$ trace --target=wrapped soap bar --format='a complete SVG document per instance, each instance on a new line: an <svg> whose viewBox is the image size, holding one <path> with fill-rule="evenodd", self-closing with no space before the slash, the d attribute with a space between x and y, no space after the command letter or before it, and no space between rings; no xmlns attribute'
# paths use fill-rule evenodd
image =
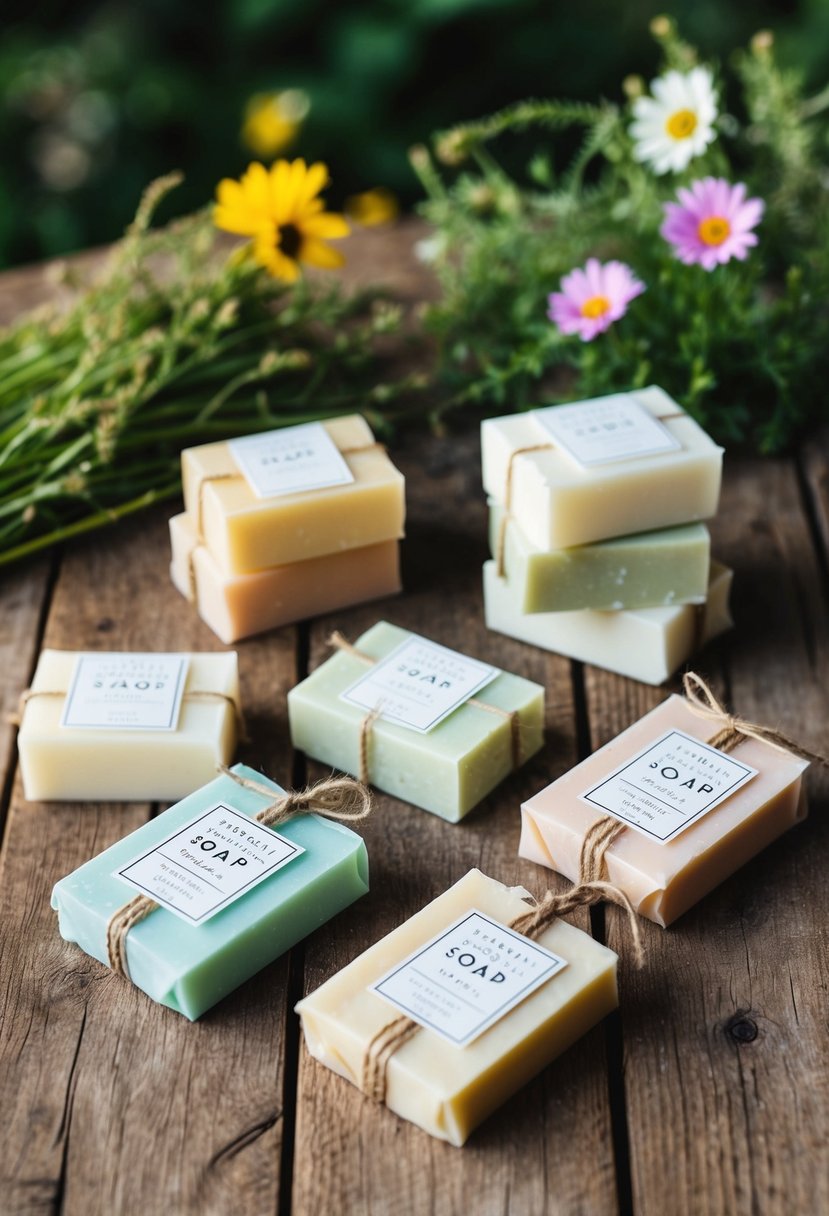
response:
<svg viewBox="0 0 829 1216"><path fill-rule="evenodd" d="M624 892L641 915L665 927L807 814L800 781L809 761L753 737L740 737L727 754L711 745L727 722L725 714L701 717L683 697L672 696L624 732L523 804L520 855L577 880L584 838L601 819L619 820L619 833L603 853L609 881Z"/></svg>
<svg viewBox="0 0 829 1216"><path fill-rule="evenodd" d="M236 653L150 654L110 652L79 653L46 649L41 652L30 689L24 692L18 746L25 797L30 800L107 801L172 801L211 779L219 763L229 763L235 750L241 713Z"/></svg>
<svg viewBox="0 0 829 1216"><path fill-rule="evenodd" d="M355 415L226 442L210 443L182 452L182 474L185 509L224 574L244 574L403 537L405 514L404 480L361 416Z"/></svg>
<svg viewBox="0 0 829 1216"><path fill-rule="evenodd" d="M507 581L498 577L495 560L484 565L484 598L486 623L489 628L532 645L654 685L664 682L703 645L732 626L728 601L733 571L716 562L712 562L706 603L623 611L584 610L569 612L523 613L517 608Z"/></svg>
<svg viewBox="0 0 829 1216"><path fill-rule="evenodd" d="M705 519L716 514L721 478L722 451L662 389L652 388L483 421L481 434L484 487L491 498L504 505L531 543L543 549L558 549Z"/></svg>
<svg viewBox="0 0 829 1216"><path fill-rule="evenodd" d="M301 809L313 807L313 789L306 804L300 798L297 813L275 828L266 826L269 814L278 814L289 794L254 770L238 764L56 883L51 904L58 911L60 934L103 963L118 970L154 1000L194 1020L238 986L368 890L367 854L362 838L344 825ZM328 813L337 808L328 794Z"/></svg>
<svg viewBox="0 0 829 1216"><path fill-rule="evenodd" d="M341 649L287 694L293 746L315 759L352 774L386 792L456 823L502 780L541 748L543 741L544 691L539 685L447 649L386 622L378 622L352 645L336 638Z"/></svg>
<svg viewBox="0 0 829 1216"><path fill-rule="evenodd" d="M400 589L399 541L391 540L360 548L350 549L245 575L225 575L207 547L199 544L195 527L187 514L179 514L170 520L172 551L171 575L174 585L187 599L194 599L200 616L224 643L230 643L255 634L366 601L398 593Z"/></svg>
<svg viewBox="0 0 829 1216"><path fill-rule="evenodd" d="M529 910L523 888L509 888L473 869L452 887L373 946L297 1005L310 1054L358 1087L365 1088L396 1114L457 1147L463 1144L476 1126L617 1005L616 955L578 929L557 918L531 941L508 927ZM378 1094L372 1053L390 1040L384 1029L402 1018L417 1022L386 1060Z"/></svg>
<svg viewBox="0 0 829 1216"><path fill-rule="evenodd" d="M500 563L514 604L523 613L561 612L582 610L626 610L704 602L707 596L710 561L710 535L704 524L690 524L563 549L545 550L531 544L514 520L507 518L502 507L490 501L490 541L493 557Z"/></svg>

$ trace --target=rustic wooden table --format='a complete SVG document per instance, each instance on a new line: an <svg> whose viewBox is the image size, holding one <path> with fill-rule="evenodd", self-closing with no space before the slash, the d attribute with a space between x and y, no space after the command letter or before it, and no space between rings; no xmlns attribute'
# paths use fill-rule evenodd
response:
<svg viewBox="0 0 829 1216"><path fill-rule="evenodd" d="M575 918L621 953L621 1007L484 1125L462 1151L447 1147L364 1100L357 1091L310 1059L301 1044L294 1002L473 866L538 893L564 880L517 859L518 803L662 700L665 693L487 633L482 618L480 570L487 551L476 438L408 441L392 452L407 475L410 527L404 550L405 595L240 644L244 705L253 738L241 756L287 784L318 775L289 745L285 692L326 656L325 638L334 625L353 637L382 616L545 684L548 697L548 740L544 752L457 827L383 796L366 832L372 865L371 894L193 1024L150 1000L60 938L49 900L52 883L158 811L150 805L46 805L25 803L16 769L14 731L0 725L0 808L4 824L0 886L0 997L2 1013L0 1212L80 1214L435 1214L715 1214L765 1216L829 1212L829 1039L826 1034L829 780L812 772L809 820L727 882L666 932L643 921L647 967L631 968L624 926L613 909ZM825 749L829 719L828 563L829 481L826 449L815 441L792 460L728 460L721 510L713 526L716 554L735 568L735 632L701 655L698 666L739 711ZM159 511L0 575L0 710L11 711L31 676L40 648L204 650L220 645L169 583L166 511ZM351 259L367 278L383 273L411 300L427 289L406 229L357 237ZM7 317L50 291L41 271L0 277L0 306Z"/></svg>

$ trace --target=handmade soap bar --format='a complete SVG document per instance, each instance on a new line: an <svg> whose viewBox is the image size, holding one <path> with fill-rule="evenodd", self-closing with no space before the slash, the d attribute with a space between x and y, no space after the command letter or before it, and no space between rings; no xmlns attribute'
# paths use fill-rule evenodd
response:
<svg viewBox="0 0 829 1216"><path fill-rule="evenodd" d="M349 483L269 497L257 497L240 469L227 443L213 443L185 450L182 454L182 474L185 507L221 569L228 574L244 574L402 537L405 517L404 478L375 440L364 418L353 414L321 424L342 455L353 478Z"/></svg>
<svg viewBox="0 0 829 1216"><path fill-rule="evenodd" d="M423 732L381 717L372 723L367 747L368 772L360 772L361 726L375 702L364 707L344 701L341 695L367 671L367 664L350 653L337 652L287 695L293 746L325 764L365 778L380 789L454 822L462 818L516 767L538 751L543 743L544 694L541 686L506 672L499 672L475 697ZM381 621L356 640L356 649L371 660L382 659L415 634ZM400 679L417 685L416 695L430 672L407 668ZM409 681L408 670L416 670Z"/></svg>
<svg viewBox="0 0 829 1216"><path fill-rule="evenodd" d="M490 502L490 545L495 558L502 544L504 572L514 604L524 613L575 611L580 609L619 610L704 602L707 594L710 559L710 536L704 524L691 524L549 552L531 544L513 519L507 519L501 506Z"/></svg>
<svg viewBox="0 0 829 1216"><path fill-rule="evenodd" d="M172 550L171 576L173 583L186 598L195 597L197 608L202 618L224 643L230 643L258 633L400 591L399 542L392 540L273 568L248 575L225 575L207 548L198 544L197 533L186 512L170 519Z"/></svg>
<svg viewBox="0 0 829 1216"><path fill-rule="evenodd" d="M661 425L678 445L640 454L608 459L600 447L593 456L588 442L585 459L596 463L582 463L561 446L534 411L484 421L482 425L483 484L488 494L502 505L509 499L510 512L532 544L544 549L557 549L705 519L716 513L720 486L722 451L662 389L651 387L640 391L579 403L591 430L615 425L614 434L624 434L624 427L616 424L614 402L624 410L631 400L635 408L664 421Z"/></svg>
<svg viewBox="0 0 829 1216"><path fill-rule="evenodd" d="M457 1147L463 1144L477 1125L617 1005L616 972L617 956L582 931L557 919L535 940L567 964L470 1043L462 1046L423 1026L391 1056L386 1069L386 1105L398 1115ZM528 910L523 888L509 888L472 869L460 881L322 985L297 1005L310 1054L359 1087L365 1054L373 1038L399 1012L371 988L392 969L467 914L476 911L504 926ZM457 1005L460 984L466 999L482 1007L491 997L483 991L487 983L470 975L466 957L458 964L458 952L437 976L421 979L420 997L444 1011ZM501 939L485 941L470 929L470 946L494 968L510 958ZM484 1011L463 1009L468 1016Z"/></svg>
<svg viewBox="0 0 829 1216"><path fill-rule="evenodd" d="M280 837L298 848L286 863L264 877L256 871L258 859L251 853L242 872L247 880L249 866L256 876L240 896L206 919L194 924L166 907L158 907L129 930L125 943L129 979L152 998L192 1020L368 890L367 852L361 838L345 826L314 815L301 814L280 825L277 836L259 824L252 831L252 849L261 849L260 836L280 847ZM223 774L56 883L51 905L58 910L61 935L101 962L107 964L107 926L113 914L137 894L116 872L127 867L155 892L159 881L169 884L172 899L189 901L193 915L202 914L214 887L206 887L204 874L186 854L199 848L190 841L208 839L205 816L215 807L221 811L209 821L220 844L227 835L229 858L214 864L228 867L244 858L237 826L269 805L267 796L243 787ZM162 856L155 872L147 867L158 855L151 850L195 820L201 821ZM283 790L254 770L238 764L232 772L272 788L275 798ZM139 871L129 864L152 854ZM216 881L229 882L224 873ZM199 857L213 858L215 851Z"/></svg>
<svg viewBox="0 0 829 1216"><path fill-rule="evenodd" d="M664 844L661 838L698 807L692 800L677 813L660 801L660 793L672 799L681 782L695 781L689 800L700 790L700 806L704 806L711 780L701 782L692 760L682 751L657 769L669 787L654 796L649 755L644 766L625 770L625 801L617 803L626 814L637 814L648 833L627 825L605 853L610 882L624 891L640 914L665 927L806 814L805 798L801 798L801 777L809 762L747 737L729 753L729 759L758 773ZM683 697L671 696L634 725L523 804L520 854L576 880L582 841L589 828L606 813L604 808L613 795L612 788L595 789L604 779L674 729L703 742L715 737L717 728L691 711ZM706 755L706 769L718 763Z"/></svg>
<svg viewBox="0 0 829 1216"><path fill-rule="evenodd" d="M707 603L703 605L684 605L619 612L586 610L576 612L522 613L517 609L507 580L498 578L494 560L484 565L484 595L486 623L489 628L541 648L651 684L661 684L701 646L730 627L732 623L728 603L732 571L712 561Z"/></svg>
<svg viewBox="0 0 829 1216"><path fill-rule="evenodd" d="M26 701L17 742L25 795L30 800L113 801L169 801L178 799L212 778L218 763L229 763L235 750L240 709L237 658L234 652L141 656L97 654L90 675L94 683L108 686L99 690L108 700L93 701L87 726L62 725L64 710L80 657L75 652L42 650ZM149 728L127 729L125 725L142 713L143 702L150 696L149 710L164 709L162 681L182 678L179 712ZM99 672L98 659L106 665Z"/></svg>

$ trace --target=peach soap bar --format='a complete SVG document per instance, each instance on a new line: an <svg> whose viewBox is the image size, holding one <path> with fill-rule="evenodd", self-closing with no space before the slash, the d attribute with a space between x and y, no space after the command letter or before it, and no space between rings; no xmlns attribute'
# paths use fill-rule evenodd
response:
<svg viewBox="0 0 829 1216"><path fill-rule="evenodd" d="M360 415L351 415L324 422L322 426L344 460L352 479L348 483L268 497L256 496L226 442L209 443L182 452L182 476L185 508L220 568L227 575L247 574L344 550L360 548L403 537L405 517L404 479Z"/></svg>
<svg viewBox="0 0 829 1216"><path fill-rule="evenodd" d="M548 551L707 519L716 513L721 481L722 449L659 387L650 387L633 393L613 395L567 406L485 420L481 429L483 484L489 496L501 505L506 502L508 473L512 462L510 512L531 544ZM658 435L642 441L646 454L607 459L608 447L597 448L595 463L582 463L566 451L540 419L559 409L584 413L587 422L596 428L630 422L631 410L658 421L669 437L659 450L648 450L659 445ZM576 450L591 452L590 443ZM623 424L614 433L624 433Z"/></svg>
<svg viewBox="0 0 829 1216"><path fill-rule="evenodd" d="M401 589L399 553L399 544L396 539L338 552L245 575L225 575L208 549L200 544L190 517L185 512L170 519L172 551L171 575L174 585L188 599L194 596L198 612L207 625L226 644L272 629L366 601L398 593Z"/></svg>
<svg viewBox="0 0 829 1216"><path fill-rule="evenodd" d="M728 753L728 758L758 771L756 775L665 843L627 825L605 853L609 880L626 893L639 914L666 927L740 867L807 815L801 780L809 762L747 737ZM715 736L718 727L694 714L682 697L673 695L617 737L522 805L520 855L577 880L581 844L589 828L604 815L602 808L585 801L583 797L607 777L673 729L704 742ZM687 779L681 765L675 782Z"/></svg>
<svg viewBox="0 0 829 1216"><path fill-rule="evenodd" d="M507 580L498 577L495 560L484 565L484 597L486 625L491 629L535 646L653 685L663 684L701 646L732 626L728 601L733 571L712 561L707 603L622 611L581 610L564 612L523 613L516 608L512 591Z"/></svg>
<svg viewBox="0 0 829 1216"><path fill-rule="evenodd" d="M390 1057L386 1071L386 1107L437 1138L461 1147L478 1124L617 1006L617 955L565 921L555 920L535 941L556 955L566 965L463 1047L424 1025ZM527 894L521 887L509 888L474 869L436 899L373 946L298 1004L307 1049L313 1057L359 1088L366 1051L376 1034L400 1013L371 987L400 963L470 913L477 912L504 926L528 911ZM463 972L453 959L445 968L470 985L466 994L476 1000L484 983ZM455 1001L455 993L434 987L440 1001ZM504 960L490 952L492 965Z"/></svg>
<svg viewBox="0 0 829 1216"><path fill-rule="evenodd" d="M152 656L95 654L92 658L110 665L91 673L94 683L114 686L108 702L97 701L99 718L92 716L89 726L62 725L67 697L78 673L78 653L47 649L41 652L22 717L17 744L26 799L56 801L174 801L214 779L218 763L230 764L236 745L240 706L236 652ZM146 729L120 728L111 724L120 716L125 724L141 711L147 683L157 688L161 680L175 677L175 664L181 659L178 717Z"/></svg>

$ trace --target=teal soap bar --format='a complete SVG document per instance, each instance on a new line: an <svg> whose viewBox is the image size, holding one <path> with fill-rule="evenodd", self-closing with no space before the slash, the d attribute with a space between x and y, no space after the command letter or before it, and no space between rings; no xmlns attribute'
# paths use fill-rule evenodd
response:
<svg viewBox="0 0 829 1216"><path fill-rule="evenodd" d="M524 613L568 612L585 609L618 611L701 603L706 601L710 563L710 536L705 524L694 523L616 538L566 549L543 550L530 542L513 518L506 522L503 538L503 563L505 577L517 607ZM490 545L493 557L497 557L505 509L490 499Z"/></svg>
<svg viewBox="0 0 829 1216"><path fill-rule="evenodd" d="M165 907L158 907L128 931L125 955L131 981L154 1000L194 1020L269 963L368 891L368 858L363 838L340 823L312 814L300 814L278 827L278 834L304 850L201 923L192 924ZM50 901L58 913L60 934L106 965L107 961L106 934L110 916L139 892L115 873L219 803L252 820L270 801L264 794L244 788L224 773L57 882ZM232 771L273 789L274 798L284 792L280 786L244 765L235 765Z"/></svg>
<svg viewBox="0 0 829 1216"><path fill-rule="evenodd" d="M456 823L514 770L516 758L523 764L543 746L544 688L512 673L500 671L474 698L480 705L467 700L425 734L381 717L371 727L368 779L374 787ZM341 699L341 695L368 669L362 660L342 650L334 654L287 695L293 745L315 759L353 775L359 775L360 730L366 711ZM355 642L356 649L377 662L412 636L408 631L381 620ZM517 714L519 753L516 757L509 714Z"/></svg>

